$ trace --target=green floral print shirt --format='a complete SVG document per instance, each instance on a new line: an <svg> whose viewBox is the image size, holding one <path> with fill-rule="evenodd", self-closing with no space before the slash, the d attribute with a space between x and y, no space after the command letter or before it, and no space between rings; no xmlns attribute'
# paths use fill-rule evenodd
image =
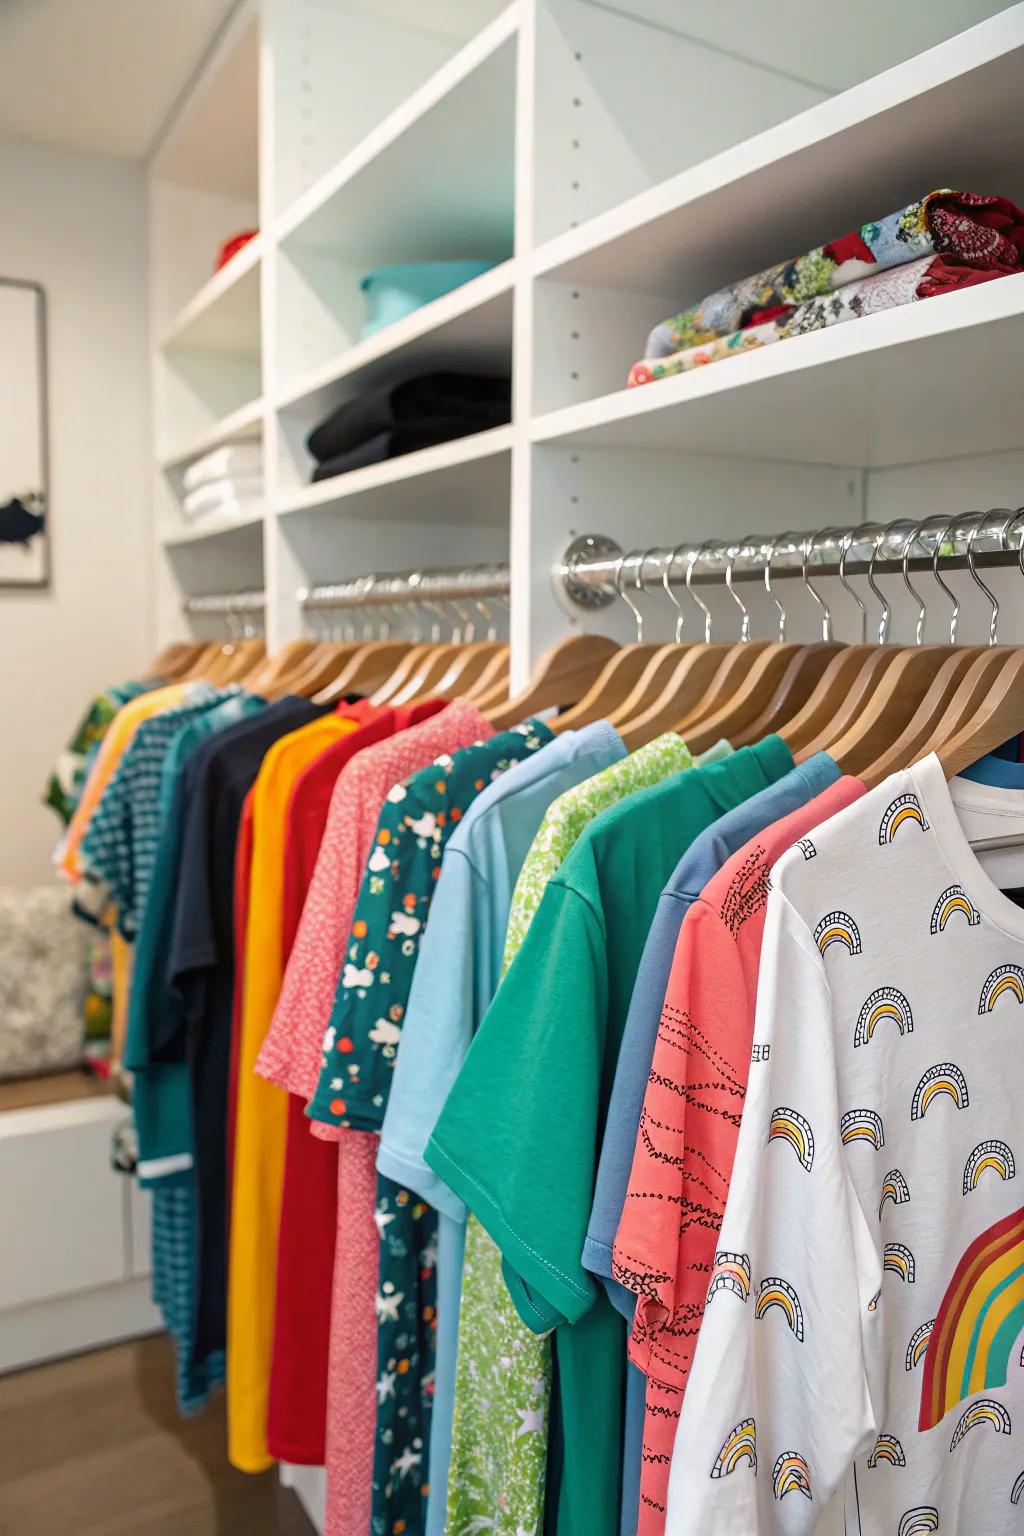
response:
<svg viewBox="0 0 1024 1536"><path fill-rule="evenodd" d="M537 1336L520 1319L503 1279L501 1252L476 1218L468 1216L460 1316L446 1536L539 1536L543 1529L552 1358L550 1336ZM549 807L518 878L512 901L502 967L504 976L520 948L549 880L592 819L618 801L693 765L693 758L679 735L667 733L563 794Z"/></svg>

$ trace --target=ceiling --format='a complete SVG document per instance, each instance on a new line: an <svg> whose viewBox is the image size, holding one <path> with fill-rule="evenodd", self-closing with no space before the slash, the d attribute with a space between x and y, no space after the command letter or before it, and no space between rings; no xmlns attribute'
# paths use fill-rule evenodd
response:
<svg viewBox="0 0 1024 1536"><path fill-rule="evenodd" d="M160 129L237 0L0 0L0 133L34 139L56 147L129 160L145 159Z"/></svg>

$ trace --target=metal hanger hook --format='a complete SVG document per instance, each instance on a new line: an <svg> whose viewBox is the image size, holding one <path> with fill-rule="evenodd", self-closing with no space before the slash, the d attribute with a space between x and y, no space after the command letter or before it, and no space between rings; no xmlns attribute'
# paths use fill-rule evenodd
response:
<svg viewBox="0 0 1024 1536"><path fill-rule="evenodd" d="M926 603L911 582L909 574L909 562L911 550L921 534L923 523L919 522L912 525L903 547L901 557L902 578L905 586L919 608L915 628L915 644L919 646L923 643L926 623Z"/></svg>
<svg viewBox="0 0 1024 1536"><path fill-rule="evenodd" d="M774 604L779 614L779 626L778 635L779 643L784 642L785 638L787 619L786 611L780 599L776 595L771 583L771 567L776 549L783 538L788 536L784 534L773 537L764 548L765 562L763 576L766 593Z"/></svg>
<svg viewBox="0 0 1024 1536"><path fill-rule="evenodd" d="M711 643L712 627L712 619L711 610L693 590L692 583L693 572L698 562L703 556L720 547L715 540L708 540L691 550L688 560L685 580L688 594L704 613L705 621L705 643Z"/></svg>
<svg viewBox="0 0 1024 1536"><path fill-rule="evenodd" d="M999 610L999 601L995 594L986 584L978 574L975 562L974 543L984 524L985 520L989 513L977 511L973 511L966 516L977 519L967 538L966 547L969 573L976 584L989 601L991 609L989 623L989 647L997 644L997 630ZM1001 538L1014 517L1011 513L1001 531Z"/></svg>
<svg viewBox="0 0 1024 1536"><path fill-rule="evenodd" d="M627 560L644 559L638 552L629 552L622 555L617 562L615 576L615 586L617 594L628 606L634 617L636 625L636 643L642 643L643 633L643 616L641 612L624 590L623 579L623 568Z"/></svg>
<svg viewBox="0 0 1024 1536"><path fill-rule="evenodd" d="M841 542L841 550L838 565L839 580L844 589L859 608L861 613L861 626L860 643L865 645L867 634L867 609L865 604L853 587L846 575L846 562L849 552L856 540L856 535L859 529L848 529L843 535Z"/></svg>
<svg viewBox="0 0 1024 1536"><path fill-rule="evenodd" d="M878 644L883 645L887 642L891 612L891 605L876 583L874 574L876 561L881 546L893 528L899 526L899 520L878 528L873 541L873 546L869 560L867 578L869 586L881 605L878 627Z"/></svg>
<svg viewBox="0 0 1024 1536"><path fill-rule="evenodd" d="M829 643L833 637L831 612L827 603L809 578L809 565L814 553L817 541L825 537L832 530L826 527L804 539L801 545L801 576L805 587L822 612L822 640Z"/></svg>
<svg viewBox="0 0 1024 1536"><path fill-rule="evenodd" d="M749 611L735 590L733 584L733 571L735 562L740 552L740 546L734 544L728 548L725 572L725 583L730 596L740 609L741 619L740 639L744 644L750 640L750 616Z"/></svg>
<svg viewBox="0 0 1024 1536"><path fill-rule="evenodd" d="M677 612L674 635L676 644L681 644L685 625L685 611L682 606L672 593L670 579L672 569L681 551L688 546L680 544L671 551L663 570L661 580L665 593ZM1022 553L1022 562L1024 562L1024 553ZM1024 550L1024 542L1021 549Z"/></svg>
<svg viewBox="0 0 1024 1536"><path fill-rule="evenodd" d="M648 560L657 555L657 547L649 547L639 556L634 577L634 590L641 593L646 597L650 595L644 577L644 571Z"/></svg>

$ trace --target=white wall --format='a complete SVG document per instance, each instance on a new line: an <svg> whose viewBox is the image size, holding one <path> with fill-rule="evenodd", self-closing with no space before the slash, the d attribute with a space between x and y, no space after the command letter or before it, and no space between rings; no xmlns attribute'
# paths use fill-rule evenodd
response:
<svg viewBox="0 0 1024 1536"><path fill-rule="evenodd" d="M21 886L48 881L59 823L40 798L51 766L92 693L140 668L151 655L148 311L145 183L142 167L58 151L25 141L0 137L0 275L35 279L46 287L48 303L51 473L50 483L52 586L45 592L0 591L0 883Z"/></svg>

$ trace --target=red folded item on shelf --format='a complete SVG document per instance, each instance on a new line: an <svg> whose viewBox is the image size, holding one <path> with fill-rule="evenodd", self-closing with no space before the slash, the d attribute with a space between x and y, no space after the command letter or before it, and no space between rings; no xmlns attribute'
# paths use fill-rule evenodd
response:
<svg viewBox="0 0 1024 1536"><path fill-rule="evenodd" d="M258 234L258 229L250 229L239 232L225 240L219 248L214 268L215 273L220 270L250 241Z"/></svg>

